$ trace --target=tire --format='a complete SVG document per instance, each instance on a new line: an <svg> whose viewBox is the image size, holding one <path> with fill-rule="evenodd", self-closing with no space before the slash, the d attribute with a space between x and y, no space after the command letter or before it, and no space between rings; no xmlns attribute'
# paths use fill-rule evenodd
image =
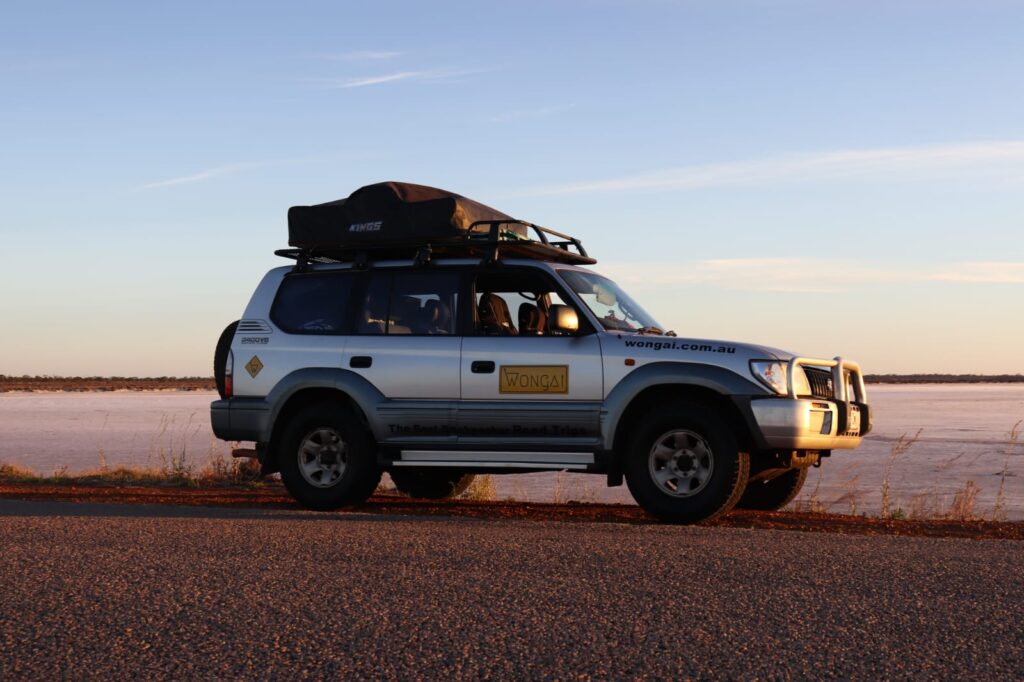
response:
<svg viewBox="0 0 1024 682"><path fill-rule="evenodd" d="M464 492L469 486L474 478L473 474L463 474L456 470L436 469L402 469L389 471L391 478L399 492L413 498L440 500L456 497Z"/></svg>
<svg viewBox="0 0 1024 682"><path fill-rule="evenodd" d="M213 367L216 386L218 393L222 399L226 398L225 385L225 367L230 347L239 323L239 321L235 321L227 326L222 332L215 347Z"/></svg>
<svg viewBox="0 0 1024 682"><path fill-rule="evenodd" d="M631 435L625 456L624 471L628 486L634 498L644 510L663 521L674 523L694 523L714 518L731 510L744 491L749 474L749 454L740 450L737 440L729 423L714 411L695 403L675 402L656 409L643 418Z"/></svg>
<svg viewBox="0 0 1024 682"><path fill-rule="evenodd" d="M807 467L789 469L784 473L774 478L749 482L736 507L744 509L771 511L779 510L789 504L798 495L806 480L809 471Z"/></svg>
<svg viewBox="0 0 1024 682"><path fill-rule="evenodd" d="M340 403L327 402L314 405L294 415L284 427L277 450L277 457L283 483L291 495L306 508L319 511L328 511L365 502L374 491L381 478L381 471L376 462L372 439L365 428L346 406Z"/></svg>

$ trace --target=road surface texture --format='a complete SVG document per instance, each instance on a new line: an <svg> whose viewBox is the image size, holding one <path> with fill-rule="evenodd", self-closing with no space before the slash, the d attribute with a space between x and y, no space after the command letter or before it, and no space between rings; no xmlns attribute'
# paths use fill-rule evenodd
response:
<svg viewBox="0 0 1024 682"><path fill-rule="evenodd" d="M391 678L422 679L728 678L732 679L927 678L1020 679L1024 670L1024 543L1014 541L887 537L722 528L306 513L293 511L126 506L0 500L0 680L37 679Z"/></svg>

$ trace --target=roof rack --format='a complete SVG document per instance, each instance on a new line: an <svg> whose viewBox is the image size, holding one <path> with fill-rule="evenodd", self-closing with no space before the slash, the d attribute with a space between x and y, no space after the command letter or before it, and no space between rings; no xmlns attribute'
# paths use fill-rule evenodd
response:
<svg viewBox="0 0 1024 682"><path fill-rule="evenodd" d="M569 235L524 221L511 220L475 221L463 236L416 243L409 242L375 246L336 247L312 249L282 249L275 251L276 255L296 260L298 269L304 269L310 264L322 264L352 262L358 266L364 266L374 259L414 258L417 264L425 264L435 257L480 257L487 263L497 263L503 255L538 260L583 265L595 264L596 260L588 255L580 240ZM502 226L521 225L533 230L538 239L525 238L515 231L502 230Z"/></svg>

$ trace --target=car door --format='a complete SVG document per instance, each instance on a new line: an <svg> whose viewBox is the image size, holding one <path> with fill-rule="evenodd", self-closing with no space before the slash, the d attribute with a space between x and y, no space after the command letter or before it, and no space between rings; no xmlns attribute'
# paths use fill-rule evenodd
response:
<svg viewBox="0 0 1024 682"><path fill-rule="evenodd" d="M345 345L343 366L365 378L386 398L376 409L375 421L378 426L378 435L385 444L455 443L455 413L460 395L460 337L455 333L463 274L457 270L437 268L379 268L366 273L361 298L356 302L352 334Z"/></svg>
<svg viewBox="0 0 1024 682"><path fill-rule="evenodd" d="M603 390L602 361L599 339L577 310L583 328L569 335L552 330L547 318L556 305L571 305L570 298L552 276L539 268L501 266L476 272L472 284L472 323L463 341L461 367L462 395L458 411L459 445L491 449L535 450L539 449L592 451L599 439L599 419Z"/></svg>

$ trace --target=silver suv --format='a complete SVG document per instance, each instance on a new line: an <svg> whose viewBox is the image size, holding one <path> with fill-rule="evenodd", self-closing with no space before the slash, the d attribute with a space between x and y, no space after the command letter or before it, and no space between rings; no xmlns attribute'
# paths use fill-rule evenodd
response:
<svg viewBox="0 0 1024 682"><path fill-rule="evenodd" d="M215 367L222 398L212 404L212 426L219 439L253 442L264 473L279 472L286 487L302 505L325 511L365 501L387 471L399 490L415 497L442 498L459 494L477 473L504 474L543 471L571 471L604 475L612 487L625 481L637 502L655 517L672 522L697 522L736 508L778 509L796 497L810 468L836 450L856 448L870 428L870 414L860 367L850 360L806 358L759 345L678 337L660 324L615 283L577 262L591 262L577 240L529 224L541 239L504 244L497 225L490 225L490 242L475 241L463 254L449 247L443 257L432 257L429 248L405 258L378 259L364 252L353 258L318 257L299 250L280 251L297 263L269 271L257 288L240 321L226 328L217 349ZM557 246L567 253L576 246L582 257L550 258L552 236L567 238ZM544 244L533 256L526 244Z"/></svg>

